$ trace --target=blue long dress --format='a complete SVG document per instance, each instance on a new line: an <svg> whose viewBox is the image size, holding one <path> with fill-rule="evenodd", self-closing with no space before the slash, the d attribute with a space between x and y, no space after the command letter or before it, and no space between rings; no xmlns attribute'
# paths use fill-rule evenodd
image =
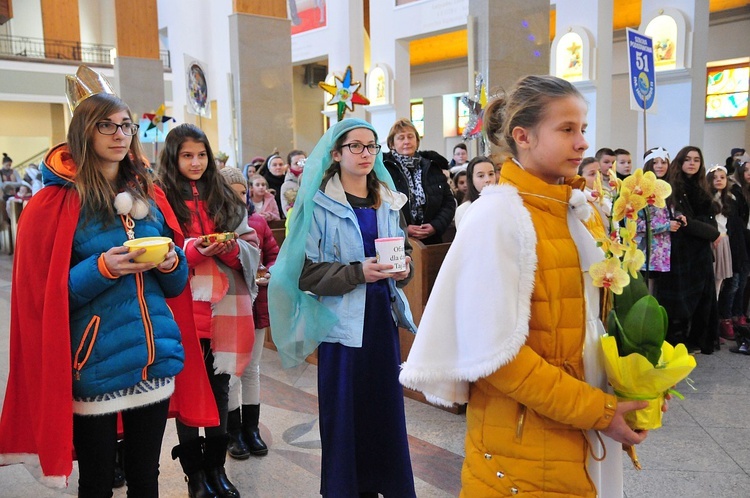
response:
<svg viewBox="0 0 750 498"><path fill-rule="evenodd" d="M402 389L397 378L401 362L398 331L391 314L391 301L387 281L383 280L367 284L362 348L350 348L337 343L322 343L318 350L318 373L320 428L322 447L321 494L325 497L351 497L379 493L386 497L410 498L416 496L407 438ZM374 241L378 234L375 209L371 208L354 208L362 234L366 257L375 257Z"/></svg>

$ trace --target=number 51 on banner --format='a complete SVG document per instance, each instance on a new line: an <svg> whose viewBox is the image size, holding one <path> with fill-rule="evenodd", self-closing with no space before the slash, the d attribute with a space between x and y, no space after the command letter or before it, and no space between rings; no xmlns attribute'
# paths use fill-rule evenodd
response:
<svg viewBox="0 0 750 498"><path fill-rule="evenodd" d="M643 35L632 29L627 28L627 36L629 68L630 106L632 110L640 110L654 112L656 108L655 103L655 76L653 52L653 43L650 37Z"/></svg>

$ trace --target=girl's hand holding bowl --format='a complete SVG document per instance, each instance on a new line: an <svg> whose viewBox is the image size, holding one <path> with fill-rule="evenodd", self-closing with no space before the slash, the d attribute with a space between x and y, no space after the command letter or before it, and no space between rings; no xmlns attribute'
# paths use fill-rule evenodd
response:
<svg viewBox="0 0 750 498"><path fill-rule="evenodd" d="M171 270L174 266L176 262L177 256L175 249L174 243L170 241L168 251L166 257L163 262L156 267L161 271L167 271Z"/></svg>
<svg viewBox="0 0 750 498"><path fill-rule="evenodd" d="M104 262L110 274L119 277L124 275L144 272L154 268L155 264L151 262L141 263L136 262L132 259L147 253L145 248L136 249L131 251L127 246L117 246L110 249L103 254Z"/></svg>
<svg viewBox="0 0 750 498"><path fill-rule="evenodd" d="M206 257L210 257L232 251L236 244L236 240L230 240L223 242L214 242L204 247L201 237L194 240L194 245L199 252Z"/></svg>

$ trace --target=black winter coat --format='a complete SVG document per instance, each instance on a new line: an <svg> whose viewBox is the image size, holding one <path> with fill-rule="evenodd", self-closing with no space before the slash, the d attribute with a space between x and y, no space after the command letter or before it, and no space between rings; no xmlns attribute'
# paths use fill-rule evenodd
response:
<svg viewBox="0 0 750 498"><path fill-rule="evenodd" d="M420 154L420 166L422 170L422 186L425 193L424 220L414 220L411 213L411 205L408 201L401 210L408 225L418 225L424 223L430 223L435 229L437 233L421 241L426 244L442 243L442 236L453 220L456 208L455 200L439 162L427 158ZM390 153L384 153L383 158L384 164L393 179L396 189L410 198L409 183L400 166Z"/></svg>

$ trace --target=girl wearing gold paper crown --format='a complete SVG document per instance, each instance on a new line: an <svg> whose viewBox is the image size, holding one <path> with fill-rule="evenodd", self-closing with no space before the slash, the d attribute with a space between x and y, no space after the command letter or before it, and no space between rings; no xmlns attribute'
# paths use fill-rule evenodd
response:
<svg viewBox="0 0 750 498"><path fill-rule="evenodd" d="M574 177L588 145L585 139L587 105L578 91L566 81L550 76L529 76L520 80L511 94L493 100L485 111L485 131L494 144L508 148L512 156L502 167L498 186L487 186L468 212L441 268L400 379L404 385L424 392L431 400L445 404L468 402L466 456L462 472L462 496L554 495L559 496L622 496L622 471L620 443L638 444L647 436L627 428L623 413L646 406L640 402L619 402L605 390L606 381L599 357L598 292L586 293L584 269L604 257L582 222L589 215L582 179ZM476 265L474 254L478 246L494 256ZM496 224L486 223L503 213Z"/></svg>
<svg viewBox="0 0 750 498"><path fill-rule="evenodd" d="M72 469L73 449L77 457L79 471L78 496L111 496L119 415L124 433L125 471L129 496L158 497L158 461L171 398L189 348L198 347L192 322L183 322L177 313L190 308L189 296L183 293L187 282L187 263L182 251L170 241L165 258L150 262L136 262L146 249L129 252L124 242L141 237L178 237L179 226L161 191L152 184L137 136L138 128L127 105L112 93L110 85L99 75L82 65L75 77L68 77L68 96L73 115L68 132L68 142L57 146L48 153L41 168L45 186L29 203L20 219L14 267L11 312L11 367L0 429L0 463L26 462L40 465L45 483L64 486ZM215 407L184 403L181 415L187 420L215 420ZM199 387L206 384L205 374L188 382Z"/></svg>

